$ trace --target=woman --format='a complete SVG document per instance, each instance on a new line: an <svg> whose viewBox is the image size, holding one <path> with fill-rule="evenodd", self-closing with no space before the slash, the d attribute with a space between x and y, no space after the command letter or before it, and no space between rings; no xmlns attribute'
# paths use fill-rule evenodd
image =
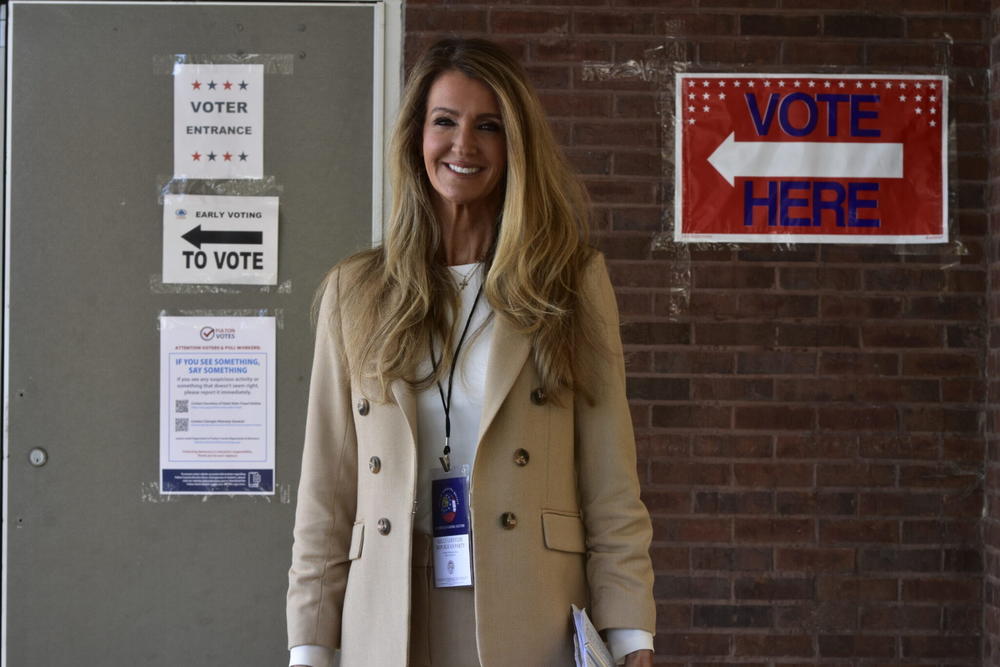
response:
<svg viewBox="0 0 1000 667"><path fill-rule="evenodd" d="M395 201L383 246L347 259L329 274L321 298L287 607L292 664L319 666L339 647L342 667L572 665L570 604L586 607L597 628L606 632L614 653L631 667L651 665L654 621L649 517L638 496L633 435L624 388L624 370L614 296L601 255L586 247L586 196L565 163L522 68L494 44L479 40L445 40L433 46L414 67L407 85L390 155ZM432 557L444 543L431 536L467 506L472 545L447 558L449 573L466 558L472 573L472 587L437 587L446 567ZM438 477L460 478L465 465L471 476L450 495L432 492Z"/></svg>

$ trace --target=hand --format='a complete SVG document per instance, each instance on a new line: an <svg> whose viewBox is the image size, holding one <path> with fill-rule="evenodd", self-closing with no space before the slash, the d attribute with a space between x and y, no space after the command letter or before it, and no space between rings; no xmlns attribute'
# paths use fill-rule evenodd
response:
<svg viewBox="0 0 1000 667"><path fill-rule="evenodd" d="M641 650L635 651L627 655L625 661L625 667L653 667L653 652L649 650Z"/></svg>

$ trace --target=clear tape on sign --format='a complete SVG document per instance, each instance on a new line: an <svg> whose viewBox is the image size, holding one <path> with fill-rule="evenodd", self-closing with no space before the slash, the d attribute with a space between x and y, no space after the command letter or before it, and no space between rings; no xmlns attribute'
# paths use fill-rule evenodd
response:
<svg viewBox="0 0 1000 667"><path fill-rule="evenodd" d="M163 283L161 273L155 273L150 275L150 279L149 283L151 294L239 294L245 290L238 286L207 284L197 284Z"/></svg>
<svg viewBox="0 0 1000 667"><path fill-rule="evenodd" d="M297 57L301 59L305 58L305 53L293 54L288 53L276 54L261 54L238 51L233 53L219 54L158 54L153 57L153 73L159 75L172 75L176 65L214 65L218 64L249 65L264 65L264 74L292 75L294 68L294 62Z"/></svg>
<svg viewBox="0 0 1000 667"><path fill-rule="evenodd" d="M278 330L283 330L284 308L245 308L243 309L166 309L160 310L156 320L156 325L158 332L163 317L179 316L190 317L275 317L275 325Z"/></svg>
<svg viewBox="0 0 1000 667"><path fill-rule="evenodd" d="M164 195L210 195L233 196L281 196L284 187L278 183L274 175L266 175L260 179L198 179L176 178L168 176L158 176L157 181L159 185L157 203L162 206L164 202Z"/></svg>
<svg viewBox="0 0 1000 667"><path fill-rule="evenodd" d="M267 504L277 503L282 504L290 504L292 499L292 489L291 484L275 483L276 494L216 494L199 496L165 493L161 493L159 481L145 481L139 483L139 496L140 502L157 504L183 502L219 502L221 498L227 501L238 498L240 502L262 503Z"/></svg>
<svg viewBox="0 0 1000 667"><path fill-rule="evenodd" d="M292 294L292 280L288 279L276 285L244 286L230 285L198 284L164 283L160 273L150 274L149 286L152 294L239 294L243 293L280 294Z"/></svg>
<svg viewBox="0 0 1000 667"><path fill-rule="evenodd" d="M675 73L686 71L689 65L689 51L694 46L678 39L645 51L638 57L617 62L587 61L583 63L582 77L585 82L607 82L609 88L626 91L649 90L655 93L655 112L659 125L659 143L660 176L656 208L628 209L613 212L612 228L657 228L650 238L650 250L652 258L665 260L661 274L666 293L657 293L656 312L658 316L673 318L683 316L689 309L692 279L691 270L691 252L699 250L690 244L673 243L673 171L674 167L673 134L673 96Z"/></svg>

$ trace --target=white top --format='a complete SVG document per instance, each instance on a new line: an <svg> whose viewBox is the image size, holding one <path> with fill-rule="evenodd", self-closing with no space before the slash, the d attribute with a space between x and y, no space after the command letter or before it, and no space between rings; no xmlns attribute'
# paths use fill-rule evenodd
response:
<svg viewBox="0 0 1000 667"><path fill-rule="evenodd" d="M480 420L484 397L487 365L495 325L486 298L483 294L476 304L469 330L461 350L454 376L450 406L451 424L450 459L453 470L467 464L471 470L478 445ZM445 416L440 392L435 384L417 395L418 449L417 501L414 529L427 534L432 534L431 503L431 472L442 468L438 459L443 453L445 429ZM466 286L460 290L461 304L455 326L454 342L456 346L484 279L482 263L449 266L459 286L468 278ZM627 654L636 650L653 648L652 634L639 629L608 629L607 634L612 654L621 663ZM333 667L335 652L321 646L304 645L291 648L289 664L311 667ZM417 371L423 376L432 369L429 356ZM445 379L440 383L447 399L448 385ZM434 351L435 358L440 358L441 351L437 346ZM455 354L453 349L448 352L449 356Z"/></svg>
<svg viewBox="0 0 1000 667"><path fill-rule="evenodd" d="M453 380L450 407L451 423L450 460L453 471L464 465L469 465L470 475L478 444L480 417L484 400L487 364L494 330L494 322L487 299L483 294L476 303L468 333L462 345ZM431 492L432 471L442 470L439 458L443 453L445 430L445 412L438 386L434 385L417 395L418 444L417 449L417 504L415 509L414 530L430 535L432 531ZM456 346L476 300L476 295L483 282L482 263L449 267L459 286L468 278L467 285L460 291L461 303L460 310L453 326ZM431 362L428 357L417 371L422 376L431 370ZM448 394L448 382L446 378L440 383L446 398ZM441 350L438 343L434 351L435 358L441 358ZM450 357L455 353L453 348L445 353Z"/></svg>

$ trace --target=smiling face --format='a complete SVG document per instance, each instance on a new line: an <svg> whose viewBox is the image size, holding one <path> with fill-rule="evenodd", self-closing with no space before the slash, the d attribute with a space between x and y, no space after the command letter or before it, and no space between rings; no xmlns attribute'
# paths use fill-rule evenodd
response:
<svg viewBox="0 0 1000 667"><path fill-rule="evenodd" d="M481 82L455 70L449 70L440 75L430 87L423 130L422 149L424 164L437 204L477 207L485 204L494 210L499 208L499 185L506 171L506 141L498 102L492 91Z"/></svg>

